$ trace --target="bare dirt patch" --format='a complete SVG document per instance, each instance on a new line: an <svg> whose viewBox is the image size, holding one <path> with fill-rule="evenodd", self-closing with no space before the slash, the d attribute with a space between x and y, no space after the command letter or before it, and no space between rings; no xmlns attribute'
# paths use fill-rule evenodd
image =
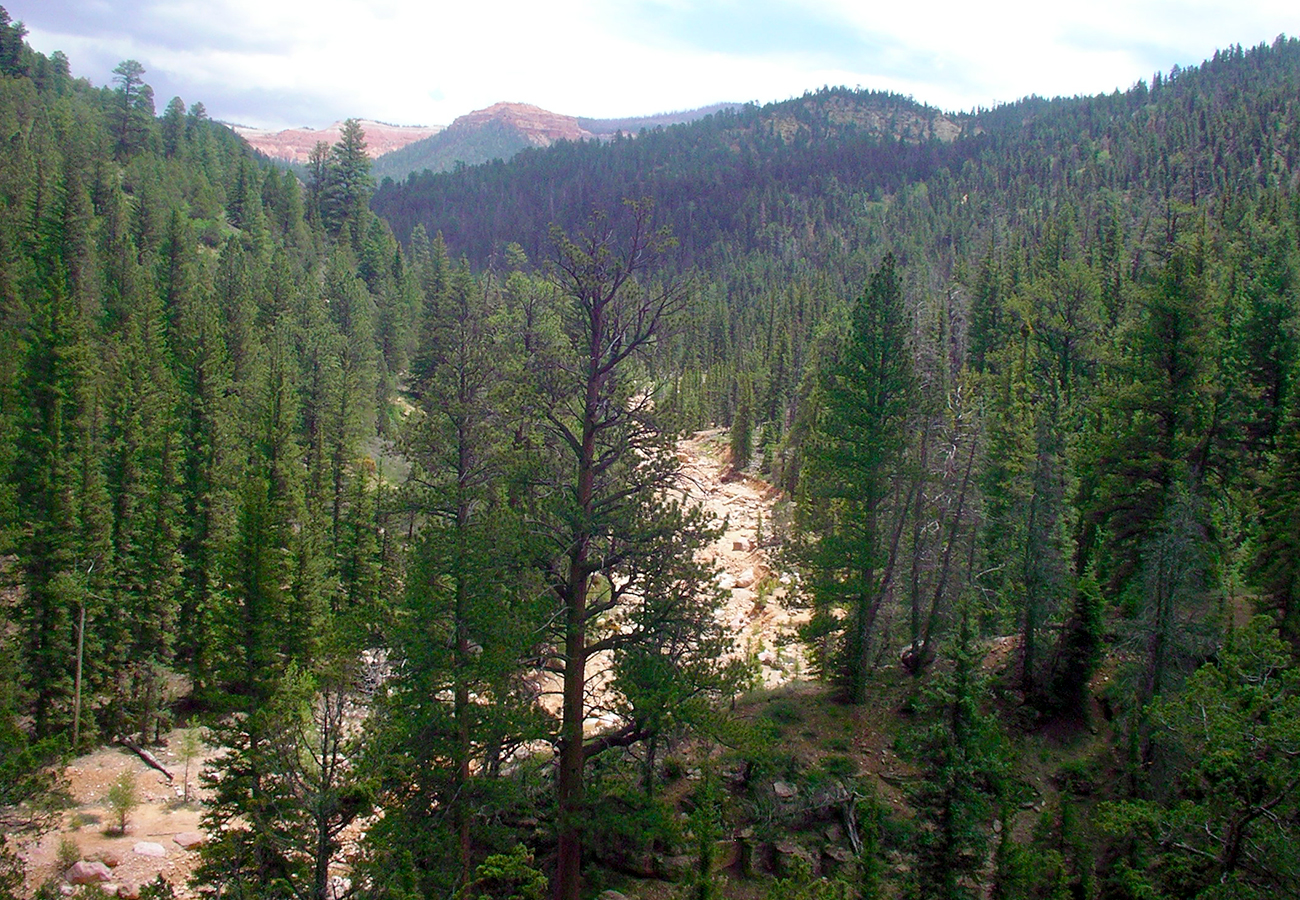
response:
<svg viewBox="0 0 1300 900"><path fill-rule="evenodd" d="M73 805L62 813L56 827L19 845L27 871L27 890L29 894L47 881L61 879L60 844L75 846L80 858L108 862L114 876L110 884L139 887L161 875L174 886L177 898L195 896L187 883L198 862L198 850L185 850L175 842L176 834L200 832L203 792L198 783L198 772L216 751L205 747L203 756L190 763L190 803L182 802L184 763L178 756L179 732L172 732L163 745L149 749L174 776L172 783L126 748L106 747L74 759L64 770ZM116 818L106 799L111 786L124 772L134 778L139 802L129 816L125 834L115 832ZM136 853L135 846L143 841L163 846L166 856L158 857Z"/></svg>
<svg viewBox="0 0 1300 900"><path fill-rule="evenodd" d="M792 576L777 569L765 541L773 522L773 487L747 473L733 474L726 459L727 430L717 429L697 433L678 443L682 487L687 497L725 525L722 535L705 552L705 558L718 564L720 585L730 592L721 615L736 639L738 652L757 660L762 687L772 688L809 675L806 651L798 637L797 628L808 621L809 612L787 605Z"/></svg>

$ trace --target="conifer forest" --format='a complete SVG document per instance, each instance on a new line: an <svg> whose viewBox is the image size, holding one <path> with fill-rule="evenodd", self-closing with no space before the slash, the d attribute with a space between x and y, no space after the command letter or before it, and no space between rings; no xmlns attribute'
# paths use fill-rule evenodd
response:
<svg viewBox="0 0 1300 900"><path fill-rule="evenodd" d="M301 168L272 163L207 114L200 98L155 98L145 66L126 59L107 86L72 77L66 55L36 53L4 10L0 16L0 897L107 896L104 886L67 887L71 865L113 867L78 854L77 836L114 830L139 853L131 778L108 793L99 823L77 809L67 779L89 753L130 760L202 823L186 874L134 886L134 896L288 900L975 900L1280 900L1300 891L1300 40L1233 47L1114 92L947 113L896 94L833 87L603 141L561 142L491 163L376 182L357 119ZM764 503L745 552L762 553L743 608L788 610L789 633L761 646L728 617L733 584L713 550L736 524L699 504L688 438ZM33 849L58 843L59 866L38 867Z"/></svg>

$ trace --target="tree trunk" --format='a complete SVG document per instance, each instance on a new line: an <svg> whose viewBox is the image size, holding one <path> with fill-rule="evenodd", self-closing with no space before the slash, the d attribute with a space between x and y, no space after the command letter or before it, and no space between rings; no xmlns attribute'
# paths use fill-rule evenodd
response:
<svg viewBox="0 0 1300 900"><path fill-rule="evenodd" d="M560 754L557 793L559 820L557 866L554 893L557 900L578 900L580 892L582 855L582 818L584 798L584 768L585 760L583 737L586 650L585 645L585 614L587 578L580 573L582 566L576 553L571 562L566 631Z"/></svg>

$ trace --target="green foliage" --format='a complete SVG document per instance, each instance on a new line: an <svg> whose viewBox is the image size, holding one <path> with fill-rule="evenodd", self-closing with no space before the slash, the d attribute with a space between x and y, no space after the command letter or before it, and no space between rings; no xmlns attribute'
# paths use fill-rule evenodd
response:
<svg viewBox="0 0 1300 900"><path fill-rule="evenodd" d="M909 753L921 770L924 778L913 799L919 822L915 847L918 895L949 900L976 896L979 877L991 839L993 819L1013 793L1010 771L1010 755L997 721L982 709L987 697L978 670L968 624L964 623L952 673L936 673L925 695L917 734L912 739Z"/></svg>
<svg viewBox="0 0 1300 900"><path fill-rule="evenodd" d="M243 897L280 897L306 892L323 898L328 890L330 866L337 861L343 830L372 807L372 788L355 764L358 754L357 737L348 726L347 715L353 692L348 666L340 664L314 675L291 664L264 705L217 730L216 739L229 750L211 769L207 779L212 795L204 819L205 830L217 837L204 846L196 880L221 883Z"/></svg>
<svg viewBox="0 0 1300 900"><path fill-rule="evenodd" d="M140 900L173 900L175 892L171 883L160 873L152 881L148 882L140 887Z"/></svg>
<svg viewBox="0 0 1300 900"><path fill-rule="evenodd" d="M805 526L815 535L803 556L812 576L811 588L816 609L814 628L822 635L842 632L836 670L855 703L866 698L875 622L883 602L882 579L887 562L885 501L889 494L891 477L900 464L904 440L904 425L912 397L914 375L908 348L901 279L890 254L870 279L864 292L853 308L852 332L835 365L829 368L824 392L823 411L817 422L804 481L807 501L804 505Z"/></svg>
<svg viewBox="0 0 1300 900"><path fill-rule="evenodd" d="M20 900L21 892L25 885L25 868L21 859L10 846L8 837L0 838L0 900Z"/></svg>
<svg viewBox="0 0 1300 900"><path fill-rule="evenodd" d="M1296 788L1300 775L1300 684L1290 653L1267 619L1259 616L1229 639L1216 663L1202 665L1179 695L1156 701L1151 716L1176 763L1176 777L1168 801L1127 801L1106 805L1101 823L1113 835L1132 835L1136 846L1115 878L1142 885L1155 896L1210 897L1265 897L1295 891L1300 884L1300 871L1294 855Z"/></svg>
<svg viewBox="0 0 1300 900"><path fill-rule="evenodd" d="M111 785L106 796L106 802L116 818L116 833L125 834L127 827L129 816L139 804L140 800L134 772L123 772Z"/></svg>
<svg viewBox="0 0 1300 900"><path fill-rule="evenodd" d="M188 803L190 799L190 781L191 765L202 755L204 747L204 737L201 728L188 728L181 732L177 753L184 765L182 801Z"/></svg>
<svg viewBox="0 0 1300 900"><path fill-rule="evenodd" d="M694 808L690 814L689 825L695 844L697 866L694 874L692 895L695 900L714 900L718 896L719 884L714 872L717 843L722 835L722 818L720 806L720 794L716 774L710 769L706 769L701 784L694 797Z"/></svg>
<svg viewBox="0 0 1300 900"><path fill-rule="evenodd" d="M752 384L749 378L743 378L740 383L739 394L740 394L732 424L730 438L731 466L734 471L740 472L749 465L753 446L754 402Z"/></svg>
<svg viewBox="0 0 1300 900"><path fill-rule="evenodd" d="M514 847L509 853L492 855L476 868L474 878L462 890L458 896L463 900L542 900L547 891L548 879L544 874L533 866L533 855L523 844Z"/></svg>
<svg viewBox="0 0 1300 900"><path fill-rule="evenodd" d="M848 881L837 878L817 878L813 876L807 862L802 859L795 859L793 863L794 872L788 876L775 878L767 889L764 900L851 900L855 895L854 885Z"/></svg>
<svg viewBox="0 0 1300 900"><path fill-rule="evenodd" d="M58 872L64 871L81 859L81 851L76 841L65 836L61 836L59 842L56 853L56 863Z"/></svg>
<svg viewBox="0 0 1300 900"><path fill-rule="evenodd" d="M1260 510L1251 563L1251 573L1264 594L1264 602L1277 616L1284 635L1293 642L1300 640L1300 389L1293 384L1290 391L1285 424L1276 439L1276 450L1264 475L1259 498Z"/></svg>

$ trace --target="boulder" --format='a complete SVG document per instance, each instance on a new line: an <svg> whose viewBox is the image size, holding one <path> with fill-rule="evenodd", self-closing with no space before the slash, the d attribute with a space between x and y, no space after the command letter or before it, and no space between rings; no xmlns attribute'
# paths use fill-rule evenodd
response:
<svg viewBox="0 0 1300 900"><path fill-rule="evenodd" d="M775 873L780 877L787 878L805 874L814 875L820 874L820 860L804 847L792 841L781 841L774 844L773 862Z"/></svg>
<svg viewBox="0 0 1300 900"><path fill-rule="evenodd" d="M123 900L139 900L140 894L140 885L133 883L124 883L118 887L117 896Z"/></svg>
<svg viewBox="0 0 1300 900"><path fill-rule="evenodd" d="M145 841L140 841L135 844L133 848L133 852L138 855L157 858L163 858L167 856L167 851L160 843Z"/></svg>
<svg viewBox="0 0 1300 900"><path fill-rule="evenodd" d="M80 860L66 871L64 877L72 885L95 884L102 884L110 881L112 876L110 869L104 863L96 861Z"/></svg>
<svg viewBox="0 0 1300 900"><path fill-rule="evenodd" d="M629 898L624 894L618 891L610 889L604 891L599 894L597 900L629 900Z"/></svg>
<svg viewBox="0 0 1300 900"><path fill-rule="evenodd" d="M778 799L785 800L791 799L796 795L797 791L795 787L783 781L776 781L773 785L773 790L775 795Z"/></svg>
<svg viewBox="0 0 1300 900"><path fill-rule="evenodd" d="M111 868L115 868L121 864L121 857L118 851L110 849L106 849L95 854L91 858L92 860L99 861Z"/></svg>
<svg viewBox="0 0 1300 900"><path fill-rule="evenodd" d="M827 874L834 873L851 873L855 870L856 858L850 849L840 846L832 846L823 850L822 871Z"/></svg>
<svg viewBox="0 0 1300 900"><path fill-rule="evenodd" d="M197 848L206 842L206 838L201 832L187 832L178 832L173 839L176 844L186 850L192 850Z"/></svg>

